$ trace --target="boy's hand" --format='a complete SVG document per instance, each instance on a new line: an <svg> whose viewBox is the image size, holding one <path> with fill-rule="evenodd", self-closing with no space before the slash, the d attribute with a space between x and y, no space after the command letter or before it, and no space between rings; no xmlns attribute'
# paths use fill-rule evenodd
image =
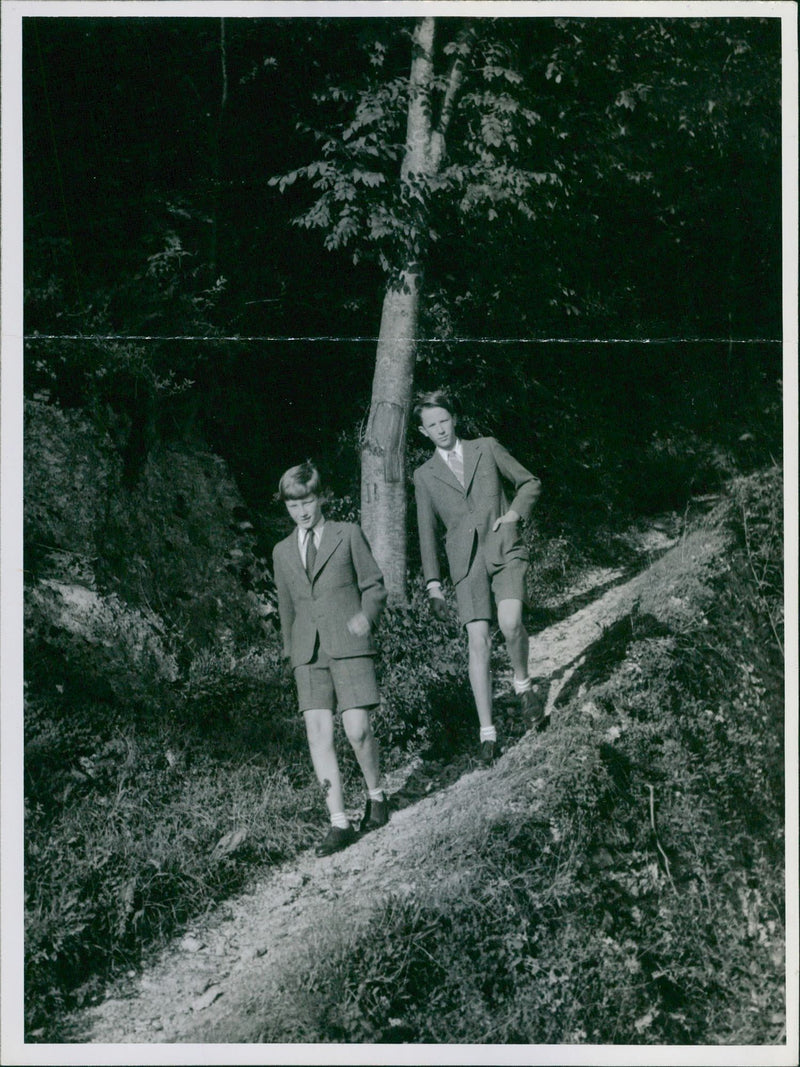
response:
<svg viewBox="0 0 800 1067"><path fill-rule="evenodd" d="M446 601L443 597L429 597L429 603L430 609L437 620L441 622L447 622L450 614Z"/></svg>
<svg viewBox="0 0 800 1067"><path fill-rule="evenodd" d="M501 525L508 523L516 522L520 520L520 515L512 509L509 509L506 513L498 518L493 525L492 530L495 533Z"/></svg>
<svg viewBox="0 0 800 1067"><path fill-rule="evenodd" d="M366 616L363 612L358 612L347 622L347 629L352 636L363 637L368 635L370 631L370 623Z"/></svg>

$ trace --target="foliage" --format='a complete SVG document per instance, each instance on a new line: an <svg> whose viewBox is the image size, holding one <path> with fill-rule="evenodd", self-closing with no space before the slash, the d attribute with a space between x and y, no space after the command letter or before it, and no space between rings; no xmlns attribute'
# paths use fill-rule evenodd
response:
<svg viewBox="0 0 800 1067"><path fill-rule="evenodd" d="M459 37L464 20L439 20L445 68L473 50L441 171L397 189L408 62L408 20L230 20L226 55L213 20L26 20L25 33L26 382L25 461L27 882L30 1027L56 1030L57 1012L113 967L130 965L186 918L242 883L249 867L305 848L319 810L290 679L281 662L267 554L280 525L268 503L280 468L352 431L362 413L373 352L363 322L376 318L381 264L425 250L428 296L417 360L420 385L453 384L476 431L494 433L543 480L545 494L530 530L535 598L566 587L577 568L620 552L612 533L633 514L684 506L691 493L718 492L731 473L761 468L780 452L779 345L733 345L733 338L777 337L780 320L778 20L481 20L474 39ZM479 850L490 871L465 887L462 900L391 903L381 937L347 977L344 1015L325 1014L319 1031L380 1040L447 1032L477 1040L559 1034L566 1040L770 1039L780 927L781 653L779 478L774 470L733 485L738 555L657 632L638 633L611 678L565 710L557 794L520 827L502 824ZM407 608L388 611L380 637L383 702L375 720L391 764L421 750L452 754L473 726L462 632L432 623L420 593ZM427 1018L425 966L433 949L454 977L429 995L443 1021ZM716 336L731 344L613 344L635 331L644 336ZM287 224L294 214L326 225L331 256L317 254L317 235ZM236 852L213 855L216 843L244 828L249 836ZM264 519L257 538L231 472ZM355 499L341 498L330 514L357 518ZM353 447L341 461L343 485L353 485ZM580 997L605 1017L582 1025ZM555 343L566 334L603 342L579 347ZM446 79L437 71L431 99L440 108ZM549 877L562 896L543 895L537 872ZM653 786L658 842L646 807ZM237 342L239 332L287 340ZM222 61L231 87L223 116ZM535 346L494 342L552 338Z"/></svg>
<svg viewBox="0 0 800 1067"><path fill-rule="evenodd" d="M694 1034L760 1036L758 1019L737 1018L733 1000L746 994L773 1019L779 1015L773 978L781 929L782 777L780 678L782 663L781 473L774 467L733 483L725 520L737 545L729 560L686 589L680 611L655 591L646 610L661 612L660 630L637 621L612 676L581 690L563 714L545 796L537 788L529 824L499 824L478 852L491 873L474 877L462 899L394 905L379 945L365 944L365 967L377 952L398 963L399 1001L382 985L347 985L356 1006L325 1008L315 1034L386 1040L427 1033L431 1040L586 1040L683 1040ZM31 569L28 597L26 727L28 995L30 1030L42 1037L64 1008L94 994L105 975L130 965L199 910L242 884L254 864L286 858L307 845L320 808L278 635L272 626L269 576L253 553L253 535L223 464L205 451L177 446L152 448L136 489L124 489L113 444L80 415L38 400L28 405L30 509L26 529ZM379 634L382 702L374 717L389 768L420 752L452 759L475 735L463 634L456 623L434 624L421 589L406 608L390 606ZM550 539L538 521L527 530L534 556L533 587L542 596L559 591L594 550L579 526ZM455 977L426 998L423 962L433 947ZM332 498L331 516L356 518L353 498ZM486 925L491 899L514 919L510 926ZM542 869L557 891L555 904L541 898ZM347 789L361 788L344 745ZM222 600L219 617L209 620L205 594ZM422 955L404 954L396 937L409 938ZM586 1019L582 1005L595 1003L602 1021ZM555 1014L527 1011L525 1004L552 1004ZM506 899L506 882L527 889ZM105 493L92 492L91 465ZM693 930L704 932L696 947L687 948Z"/></svg>
<svg viewBox="0 0 800 1067"><path fill-rule="evenodd" d="M432 619L425 590L416 589L408 606L390 605L385 612L377 634L379 683L382 703L375 713L376 732L387 751L397 750L405 754L453 754L463 743L465 734L474 735L474 704L467 680L467 657L464 633L457 619L452 591L447 592L452 620L443 626Z"/></svg>
<svg viewBox="0 0 800 1067"><path fill-rule="evenodd" d="M60 1010L98 989L101 979L174 931L185 918L240 884L253 863L291 854L307 842L308 774L298 779L293 756L306 746L280 667L280 642L272 624L271 577L254 553L255 540L240 497L223 461L195 442L152 443L131 485L119 443L88 410L66 409L42 395L26 403L25 618L26 693L25 710L27 984L29 1024L36 1031L56 1023ZM235 854L213 852L217 842L233 831L241 836ZM266 652L237 658L237 649L261 644ZM278 831L266 823L262 804L276 814Z"/></svg>
<svg viewBox="0 0 800 1067"><path fill-rule="evenodd" d="M598 318L630 329L659 330L654 308L669 305L669 317L689 324L711 314L720 337L740 316L748 275L740 268L751 252L739 246L733 212L718 200L733 171L744 180L758 243L778 237L778 88L772 56L778 40L768 20L653 19L524 21L485 18L472 20L437 19L437 56L425 103L433 122L446 126L447 154L442 164L403 176L401 166L409 92L402 51L408 31L404 24L374 26L362 36L359 60L314 93L298 128L315 139L317 157L269 179L282 193L304 182L312 197L294 195L296 226L322 231L326 249L347 251L355 262L376 257L385 272L410 264L426 264L432 336L483 336L512 328L527 336L557 323L570 332L597 329ZM725 277L698 274L694 293L678 275L705 255L711 241L726 264ZM766 200L752 176L764 166L773 174ZM714 188L713 201L697 194L697 179ZM632 260L628 237L637 229L643 237ZM754 169L741 166L745 154L759 159ZM715 311L699 296L713 291ZM669 287L662 285L665 263L672 273ZM770 270L752 262L762 282ZM582 254L588 243L601 255Z"/></svg>
<svg viewBox="0 0 800 1067"><path fill-rule="evenodd" d="M692 716L688 705L677 713L686 746L694 753L702 751L705 756L698 771L709 790L715 789L742 823L744 835L736 847L748 848L744 842L749 835L773 841L773 847L782 854L778 836L783 815L784 777L782 684L784 667L783 600L782 477L780 468L775 467L734 482L728 522L737 540L737 552L725 577L723 588L700 630L682 636L679 650L682 667L699 698Z"/></svg>
<svg viewBox="0 0 800 1067"><path fill-rule="evenodd" d="M216 330L295 337L299 320L309 334L352 336L365 315L375 315L379 272L347 267L351 251L395 258L412 220L396 184L403 142L412 19L229 19L224 53L215 20L148 19L129 25L87 18L27 24L25 31L26 293L32 329L73 335L76 311L107 308L107 332L208 336ZM736 336L771 336L780 319L780 25L770 18L513 18L436 19L439 50L430 104L438 118L452 64L472 49L448 136L446 164L433 186L421 179L417 194L433 211L426 288L439 294L461 337L505 336L512 323L527 337L544 329L655 328L672 336L692 322L704 336L723 335L732 315ZM294 216L323 222L328 211L327 239L344 251L320 256L318 234L284 225ZM137 58L144 53L158 60L144 73ZM529 229L519 208L536 217ZM228 74L223 106L223 63Z"/></svg>
<svg viewBox="0 0 800 1067"><path fill-rule="evenodd" d="M24 538L28 555L26 562L29 570L48 552L58 551L84 557L90 568L97 555L103 519L110 491L120 481L119 460L108 436L98 432L81 412L65 410L57 405L30 399L24 406L24 457L25 489Z"/></svg>
<svg viewBox="0 0 800 1067"><path fill-rule="evenodd" d="M535 216L530 203L540 184L558 182L556 173L532 172L519 162L519 148L541 117L519 100L518 87L523 82L511 42L501 38L494 20L472 20L453 29L441 45L442 67L424 87L425 107L435 117L434 126L442 143L453 108L459 108L461 129L446 164L400 176L410 91L406 73L397 76L391 49L382 41L371 42L370 62L354 84L331 86L315 95L316 107L329 112L327 129L313 130L321 158L269 180L282 192L302 178L318 192L312 205L293 220L298 227L322 229L327 250L349 248L355 264L366 256L376 258L386 273L422 261L429 242L438 240L438 232L428 224L432 202L441 197L457 201L464 216L480 211L492 220L509 205L523 218ZM465 69L471 78L467 92L457 93ZM398 39L405 37L405 29L399 27Z"/></svg>
<svg viewBox="0 0 800 1067"><path fill-rule="evenodd" d="M686 337L775 338L780 332L779 22L771 19L485 19L475 20L473 54L449 133L445 171L453 180L425 195L436 242L429 242L417 374L421 388L448 382L479 407L478 418L530 463L546 484L541 511L560 523L595 525L632 508L678 507L690 491L713 492L730 457L759 466L778 454L780 346L687 344ZM26 26L26 389L89 408L118 448L132 486L152 444L192 431L225 457L252 509L266 510L278 471L304 454L329 455L337 433L350 433L364 413L375 349L364 323L378 322L381 268L348 263L355 237L339 252L320 251L319 233L287 225L323 193L298 173L310 161L332 166L344 191L334 207L359 222L386 202L395 210L411 19L231 20L227 23L229 92L223 117L219 25L145 18L132 25L92 19L37 21ZM558 183L532 181L522 199L536 220L480 196L462 211L459 190L512 182L513 170L558 176ZM431 95L437 110L464 20L438 19L439 66ZM364 256L380 248L392 259L403 234L362 241ZM638 335L681 342L636 347L606 341ZM267 176L299 174L282 195ZM583 357L564 337L596 338ZM387 179L374 189L358 177L376 170ZM144 53L161 59L144 75L136 58ZM778 413L764 419L761 390ZM498 345L499 337L542 343ZM532 129L520 109L540 116ZM297 373L310 360L317 375Z"/></svg>

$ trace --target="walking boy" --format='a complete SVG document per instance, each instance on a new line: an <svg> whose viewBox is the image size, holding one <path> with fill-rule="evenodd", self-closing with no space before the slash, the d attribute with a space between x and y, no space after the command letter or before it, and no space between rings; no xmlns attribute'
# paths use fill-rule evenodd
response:
<svg viewBox="0 0 800 1067"><path fill-rule="evenodd" d="M505 639L513 671L513 685L526 715L538 729L546 725L544 709L528 673L529 640L522 622L528 554L520 533L519 522L528 518L540 491L540 482L491 436L462 441L457 437L453 402L442 389L419 395L414 410L421 433L436 446L432 457L413 472L423 573L428 587L431 608L437 619L446 620L448 613L441 587L436 535L440 523L446 532L445 545L451 579L454 583L459 616L467 631L470 681L480 722L480 759L491 764L497 753L497 733L492 721L491 652L490 624L495 603L498 623ZM515 493L510 506L506 503L501 477L512 483Z"/></svg>
<svg viewBox="0 0 800 1067"><path fill-rule="evenodd" d="M388 821L388 803L380 784L379 753L367 710L379 702L373 659L376 652L371 633L385 605L387 595L382 576L361 529L356 524L326 521L322 513L321 478L315 466L307 461L286 471L280 480L278 494L298 528L274 547L273 559L284 651L294 670L300 709L304 715L312 765L325 794L331 827L315 852L324 857L349 846L357 836L345 813L340 773L334 745L334 709L338 704L346 734L364 776L367 790L366 810L358 828L361 834L382 826Z"/></svg>

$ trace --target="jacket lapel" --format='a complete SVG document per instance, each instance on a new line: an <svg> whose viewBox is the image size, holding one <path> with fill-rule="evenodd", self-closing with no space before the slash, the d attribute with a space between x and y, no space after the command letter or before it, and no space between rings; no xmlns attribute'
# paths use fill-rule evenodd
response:
<svg viewBox="0 0 800 1067"><path fill-rule="evenodd" d="M309 579L302 562L300 554L297 527L287 538L283 543L283 554L289 567L297 578L308 583Z"/></svg>
<svg viewBox="0 0 800 1067"><path fill-rule="evenodd" d="M462 448L464 468L464 491L468 493L476 468L481 456L481 451L475 441L462 441Z"/></svg>
<svg viewBox="0 0 800 1067"><path fill-rule="evenodd" d="M462 494L464 489L446 462L441 456L437 448L432 458L426 463L432 475L441 480Z"/></svg>
<svg viewBox="0 0 800 1067"><path fill-rule="evenodd" d="M324 526L321 540L314 566L313 577L316 577L319 572L343 539L339 525L326 521Z"/></svg>

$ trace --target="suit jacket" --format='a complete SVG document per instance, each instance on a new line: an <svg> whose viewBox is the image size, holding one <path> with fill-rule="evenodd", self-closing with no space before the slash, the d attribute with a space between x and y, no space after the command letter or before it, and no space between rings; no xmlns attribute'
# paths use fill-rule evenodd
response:
<svg viewBox="0 0 800 1067"><path fill-rule="evenodd" d="M445 546L452 582L458 583L468 572L476 540L480 549L490 557L495 569L502 564L507 544L511 552L524 550L512 524L492 535L491 528L495 520L511 507L524 519L528 518L540 491L540 481L526 469L492 436L462 442L465 486L461 485L438 451L414 472L415 493L423 573L426 581L441 579L436 534L439 521L446 531ZM514 486L515 494L509 506L506 501L501 478L505 478Z"/></svg>
<svg viewBox="0 0 800 1067"><path fill-rule="evenodd" d="M308 576L300 558L297 529L276 545L273 551L274 572L285 655L290 658L293 667L310 662L313 656L318 635L321 648L333 659L375 654L372 632L363 637L350 635L346 623L361 610L373 628L385 605L387 595L382 576L363 533L357 524L326 521L317 553L312 580Z"/></svg>

